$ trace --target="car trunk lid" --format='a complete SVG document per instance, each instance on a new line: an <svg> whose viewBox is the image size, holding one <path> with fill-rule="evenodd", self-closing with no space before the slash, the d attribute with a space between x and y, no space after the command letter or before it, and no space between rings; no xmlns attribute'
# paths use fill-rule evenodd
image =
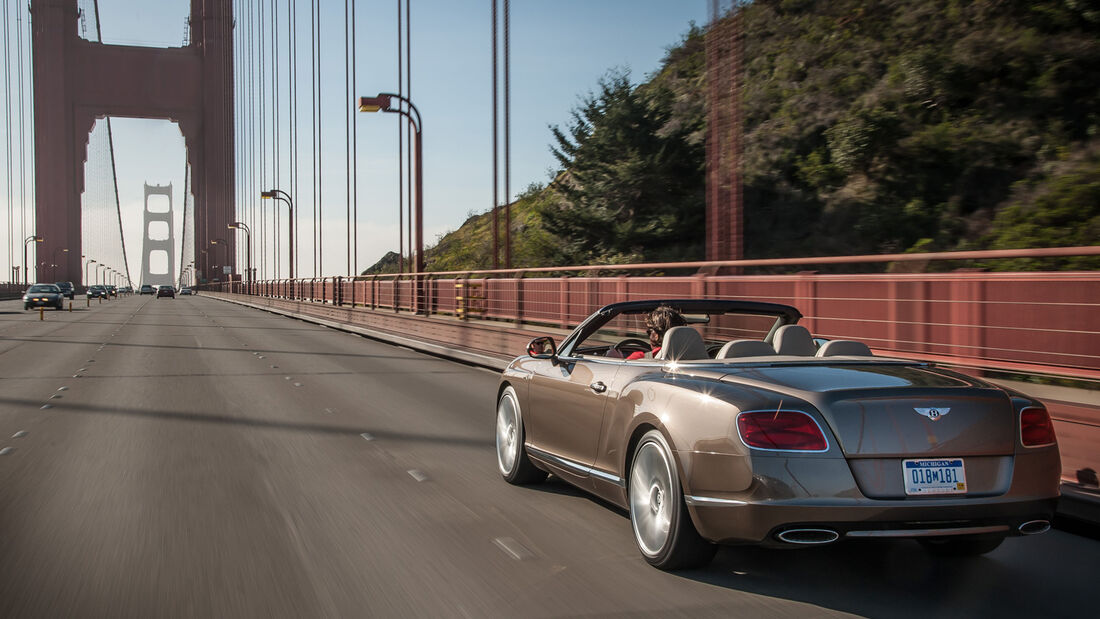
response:
<svg viewBox="0 0 1100 619"><path fill-rule="evenodd" d="M728 374L722 379L731 382L752 382L808 401L818 409L830 427L846 457L864 458L885 457L957 457L975 455L1010 455L1014 452L1016 427L1013 407L1007 393L969 377L921 364L860 363L848 364L821 364L807 363L746 368Z"/></svg>

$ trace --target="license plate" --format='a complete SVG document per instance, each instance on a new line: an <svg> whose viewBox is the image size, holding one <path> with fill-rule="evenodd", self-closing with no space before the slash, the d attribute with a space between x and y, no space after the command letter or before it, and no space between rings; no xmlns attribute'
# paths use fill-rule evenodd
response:
<svg viewBox="0 0 1100 619"><path fill-rule="evenodd" d="M903 475L906 495L962 494L967 492L964 463L962 458L954 459L922 460L903 460Z"/></svg>

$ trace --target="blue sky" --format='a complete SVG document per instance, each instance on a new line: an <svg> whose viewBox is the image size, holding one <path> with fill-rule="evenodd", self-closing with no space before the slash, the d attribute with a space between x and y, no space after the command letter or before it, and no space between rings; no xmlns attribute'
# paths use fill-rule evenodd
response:
<svg viewBox="0 0 1100 619"><path fill-rule="evenodd" d="M656 68L667 47L677 43L693 22L706 23L707 0L556 0L552 2L521 1L511 2L512 102L512 195L534 182L545 182L553 165L549 125L567 123L572 106L611 68L628 68L637 82ZM424 118L425 238L429 245L442 233L458 228L470 213L487 211L492 201L489 2L412 0L412 97ZM346 188L344 68L344 1L322 0L322 172L324 256L321 271L326 276L346 273L345 234ZM396 115L355 114L358 132L359 271L373 263L386 252L397 249ZM139 276L142 183L183 185L183 142L176 127L165 121L117 119L113 123L122 207L132 274ZM99 0L104 42L149 45L180 45L188 6L187 0ZM396 1L356 1L358 96L396 90ZM300 275L311 275L313 187L311 183L309 0L296 0L298 12L299 115L298 188ZM257 266L270 277L276 272L270 256L274 229L255 230L253 243ZM286 147L286 105L279 131L281 143L280 177L285 179L290 165ZM246 9L257 6L255 0L237 0L239 33L247 29ZM286 38L278 40L284 74L280 100L285 105ZM277 0L282 32L286 27L287 0ZM271 185L270 137L264 180ZM245 188L241 178L242 194L253 195L261 183ZM250 104L260 106L260 100L243 93ZM264 99L265 113L270 118L271 99ZM261 0L266 14L272 2Z"/></svg>

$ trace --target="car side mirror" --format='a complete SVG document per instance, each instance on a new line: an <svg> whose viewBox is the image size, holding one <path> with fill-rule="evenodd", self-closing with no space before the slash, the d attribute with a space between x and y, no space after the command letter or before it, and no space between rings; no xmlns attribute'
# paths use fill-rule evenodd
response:
<svg viewBox="0 0 1100 619"><path fill-rule="evenodd" d="M547 336L543 336L532 339L527 346L527 354L531 357L537 359L552 359L556 357L556 346L552 337Z"/></svg>

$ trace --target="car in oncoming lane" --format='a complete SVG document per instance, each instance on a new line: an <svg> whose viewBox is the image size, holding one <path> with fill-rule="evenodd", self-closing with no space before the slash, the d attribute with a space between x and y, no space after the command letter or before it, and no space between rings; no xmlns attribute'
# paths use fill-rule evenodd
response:
<svg viewBox="0 0 1100 619"><path fill-rule="evenodd" d="M718 544L806 547L853 539L913 538L935 555L981 555L998 547L1005 538L1048 531L1059 494L1060 458L1051 418L1042 403L1023 394L930 363L877 356L863 343L850 340L815 341L795 308L779 304L718 300L654 300L613 304L594 312L557 346L551 337L538 337L504 370L497 394L496 448L499 473L511 484L539 482L552 474L629 511L635 542L645 560L663 570L705 565ZM661 305L674 309L681 324L667 330L655 355L646 339L646 316ZM625 359L640 350L653 358Z"/></svg>
<svg viewBox="0 0 1100 619"><path fill-rule="evenodd" d="M96 298L103 298L107 297L108 293L105 287L101 285L92 285L87 288L86 294L89 299Z"/></svg>
<svg viewBox="0 0 1100 619"><path fill-rule="evenodd" d="M167 285L160 285L157 290L156 298L164 297L168 297L175 298L175 290L173 286Z"/></svg>
<svg viewBox="0 0 1100 619"><path fill-rule="evenodd" d="M57 310L62 309L64 296L61 290L56 284L48 283L37 283L28 288L23 297L23 302L25 311L34 307L51 307Z"/></svg>

